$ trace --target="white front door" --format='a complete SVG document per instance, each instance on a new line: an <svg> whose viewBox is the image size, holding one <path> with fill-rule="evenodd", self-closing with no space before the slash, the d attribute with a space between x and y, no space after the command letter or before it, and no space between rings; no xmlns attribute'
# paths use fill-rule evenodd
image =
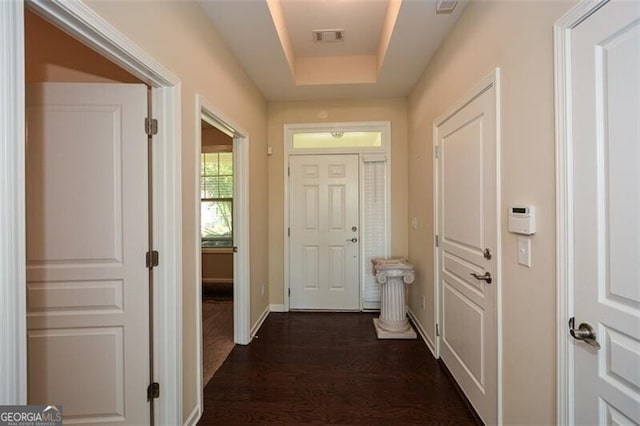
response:
<svg viewBox="0 0 640 426"><path fill-rule="evenodd" d="M290 157L290 261L290 309L359 310L359 228L358 155L305 155Z"/></svg>
<svg viewBox="0 0 640 426"><path fill-rule="evenodd" d="M147 112L147 90L144 85L47 83L29 86L27 92L27 224L28 402L32 404L62 404L65 422L87 424L149 424L150 415L146 389L149 382L149 340L148 271L144 263L148 244L147 176L147 137L143 128Z"/></svg>
<svg viewBox="0 0 640 426"><path fill-rule="evenodd" d="M574 247L572 292L574 299L574 328L592 326L600 349L584 341L571 339L571 351L573 355L572 390L575 403L571 408L575 424L640 424L640 84L640 2L616 2L606 4L572 30L571 62L572 107L573 191L573 232L570 236Z"/></svg>
<svg viewBox="0 0 640 426"><path fill-rule="evenodd" d="M495 424L497 420L497 263L498 248L497 209L497 164L496 91L493 83L480 94L470 99L464 106L436 125L438 198L439 272L440 316L440 356L480 416L486 424Z"/></svg>

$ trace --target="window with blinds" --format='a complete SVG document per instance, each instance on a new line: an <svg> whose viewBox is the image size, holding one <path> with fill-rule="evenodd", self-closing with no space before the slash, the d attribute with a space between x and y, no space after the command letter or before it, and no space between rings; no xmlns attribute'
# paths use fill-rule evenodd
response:
<svg viewBox="0 0 640 426"><path fill-rule="evenodd" d="M203 152L201 156L201 235L203 247L233 247L233 154L229 152Z"/></svg>
<svg viewBox="0 0 640 426"><path fill-rule="evenodd" d="M386 160L383 155L378 158L364 158L363 202L364 212L362 228L363 232L362 237L364 252L363 277L364 283L364 309L380 309L381 291L380 286L377 282L371 264L371 260L376 257L387 257L387 236L386 232L387 226L387 201L385 188L386 176Z"/></svg>

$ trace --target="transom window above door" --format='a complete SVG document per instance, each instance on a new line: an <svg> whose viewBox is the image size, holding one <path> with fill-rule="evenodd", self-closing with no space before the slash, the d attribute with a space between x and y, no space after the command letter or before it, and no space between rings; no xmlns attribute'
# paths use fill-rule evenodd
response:
<svg viewBox="0 0 640 426"><path fill-rule="evenodd" d="M310 148L314 149L329 148L377 147L382 147L382 131L343 131L337 130L329 132L316 132L310 133L302 132L292 134L292 143L294 149L301 149Z"/></svg>
<svg viewBox="0 0 640 426"><path fill-rule="evenodd" d="M290 124L285 125L285 143L290 154L311 154L316 153L320 154L339 153L378 153L387 152L389 148L390 134L390 122L336 122L334 123Z"/></svg>

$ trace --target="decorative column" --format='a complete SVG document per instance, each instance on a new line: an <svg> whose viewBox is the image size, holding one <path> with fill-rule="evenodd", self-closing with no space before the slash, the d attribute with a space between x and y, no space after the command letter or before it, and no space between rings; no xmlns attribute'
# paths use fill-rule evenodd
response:
<svg viewBox="0 0 640 426"><path fill-rule="evenodd" d="M415 339L417 336L406 317L405 306L405 286L414 282L415 278L415 274L413 265L409 264L406 259L386 259L372 259L376 280L381 285L381 310L380 317L373 320L378 339Z"/></svg>

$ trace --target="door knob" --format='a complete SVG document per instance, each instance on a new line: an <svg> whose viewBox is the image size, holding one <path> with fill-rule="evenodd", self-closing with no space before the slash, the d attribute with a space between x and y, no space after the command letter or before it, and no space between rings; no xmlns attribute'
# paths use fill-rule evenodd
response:
<svg viewBox="0 0 640 426"><path fill-rule="evenodd" d="M358 242L358 238L355 237L353 238L345 240L348 242L352 242L354 243Z"/></svg>
<svg viewBox="0 0 640 426"><path fill-rule="evenodd" d="M574 328L575 323L575 319L573 316L569 321L569 325L570 333L573 338L577 340L583 341L588 344L597 349L600 349L601 347L597 340L597 337L594 328L590 324L586 323L581 323L577 329Z"/></svg>
<svg viewBox="0 0 640 426"><path fill-rule="evenodd" d="M471 276L478 280L482 280L486 281L487 284L491 284L492 282L492 278L490 273L488 272L487 271L484 275L480 275L476 273L470 273Z"/></svg>

